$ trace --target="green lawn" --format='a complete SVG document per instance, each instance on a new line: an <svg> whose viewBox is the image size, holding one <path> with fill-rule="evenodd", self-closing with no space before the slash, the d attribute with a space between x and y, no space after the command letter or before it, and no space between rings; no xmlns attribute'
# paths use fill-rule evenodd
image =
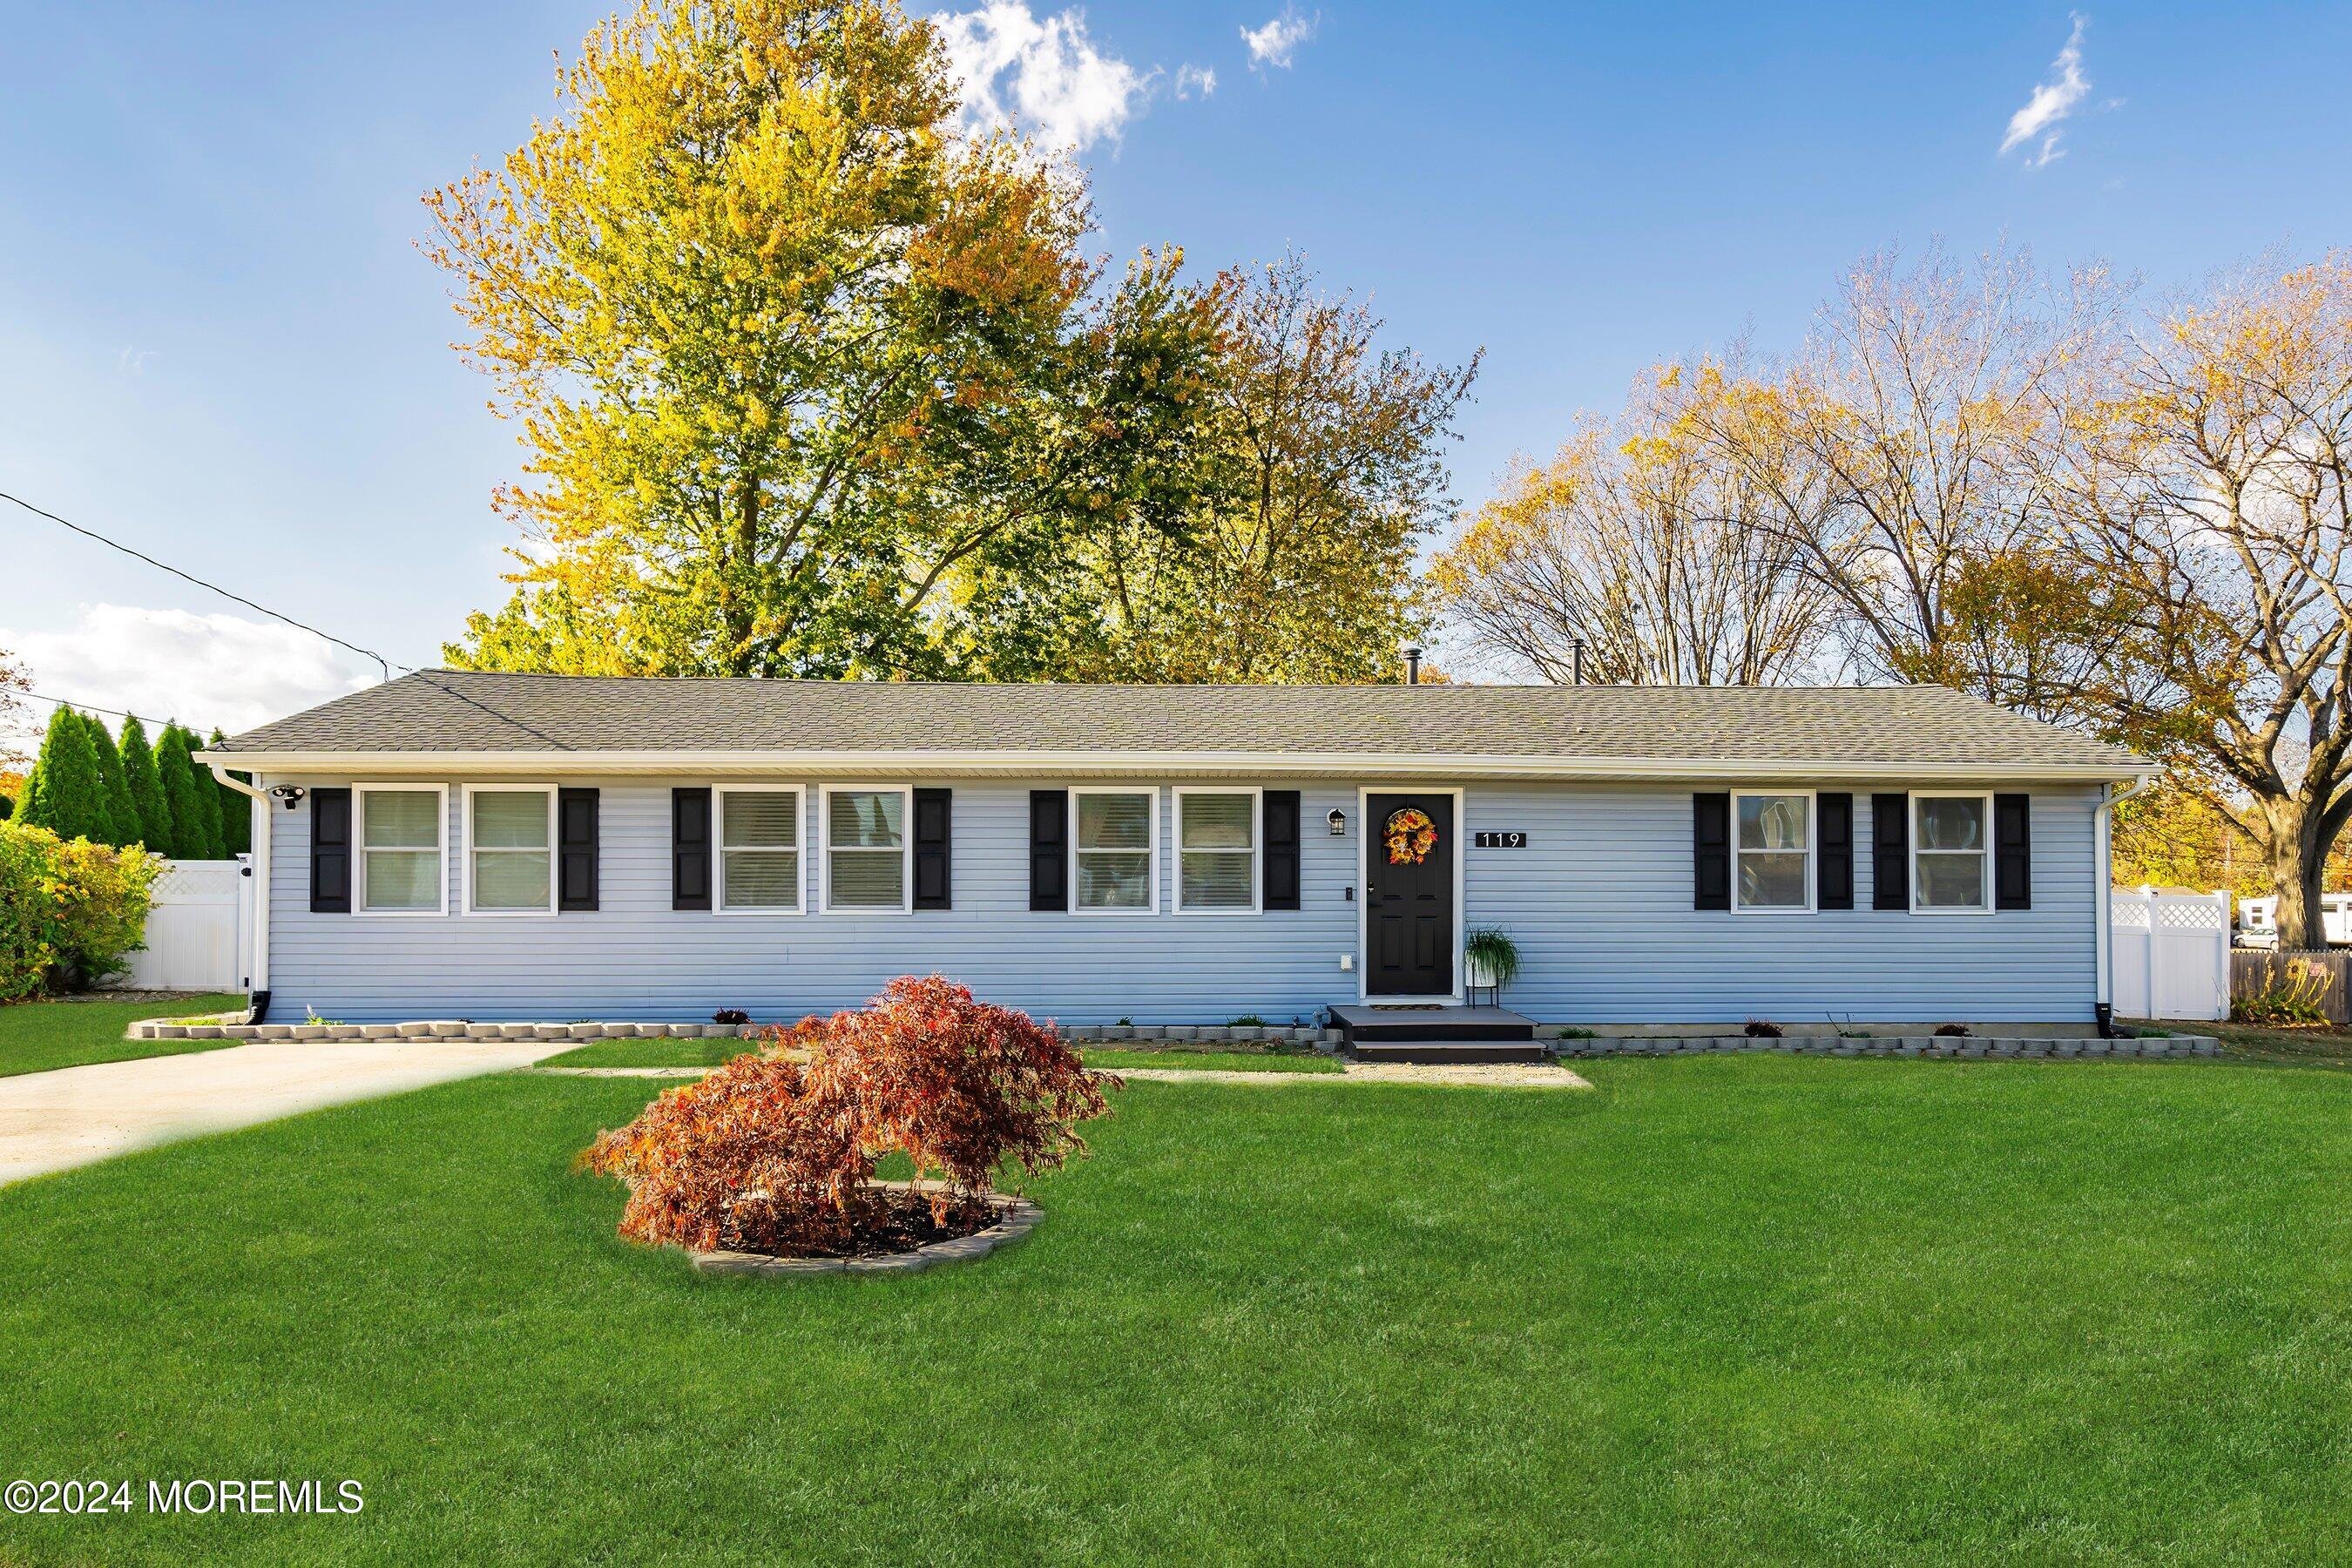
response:
<svg viewBox="0 0 2352 1568"><path fill-rule="evenodd" d="M182 1016L244 1008L247 999L241 994L218 994L164 1001L37 1001L0 1006L0 1078L82 1064L178 1054L218 1048L235 1041L186 1039L136 1041L121 1037L131 1021L148 1017Z"/></svg>
<svg viewBox="0 0 2352 1568"><path fill-rule="evenodd" d="M550 1067L629 1068L716 1066L759 1047L761 1041L736 1039L640 1039L618 1038L592 1042L544 1059L540 1065Z"/></svg>
<svg viewBox="0 0 2352 1568"><path fill-rule="evenodd" d="M1090 1047L1080 1049L1085 1064L1116 1072L1132 1068L1239 1071L1278 1073L1339 1073L1345 1065L1337 1056L1302 1052L1277 1053L1238 1051L1126 1048Z"/></svg>
<svg viewBox="0 0 2352 1568"><path fill-rule="evenodd" d="M2352 1080L2340 1074L2196 1064L1960 1063L1757 1057L1580 1062L1600 1092L1568 1095L1304 1083L1279 1096L1214 1084L1137 1083L1089 1133L1096 1157L1035 1185L1048 1218L1023 1245L977 1264L895 1279L699 1280L677 1258L616 1241L617 1188L567 1173L572 1152L659 1085L507 1074L129 1157L0 1192L0 1447L9 1477L312 1477L364 1483L359 1518L0 1519L0 1561L383 1563L1376 1561L2340 1562L2352 1551Z"/></svg>
<svg viewBox="0 0 2352 1568"><path fill-rule="evenodd" d="M716 1066L757 1047L755 1041L688 1039L606 1039L567 1050L539 1064L551 1067L638 1068ZM1080 1055L1088 1065L1112 1068L1176 1068L1289 1072L1336 1072L1342 1069L1337 1058L1322 1055L1259 1052L1085 1047Z"/></svg>

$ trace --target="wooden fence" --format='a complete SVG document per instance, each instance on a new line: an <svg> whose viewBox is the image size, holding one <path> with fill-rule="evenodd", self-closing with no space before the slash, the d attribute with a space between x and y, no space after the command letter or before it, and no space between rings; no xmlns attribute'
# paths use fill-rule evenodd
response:
<svg viewBox="0 0 2352 1568"><path fill-rule="evenodd" d="M2233 950L2231 956L2231 993L2234 999L2257 997L2276 984L2290 983L2290 963L2308 964L2325 975L2325 987L2317 1000L2330 1021L2340 1025L2352 1021L2352 1009L2347 1009L2347 968L2352 966L2352 950L2338 949L2324 951L2284 951Z"/></svg>

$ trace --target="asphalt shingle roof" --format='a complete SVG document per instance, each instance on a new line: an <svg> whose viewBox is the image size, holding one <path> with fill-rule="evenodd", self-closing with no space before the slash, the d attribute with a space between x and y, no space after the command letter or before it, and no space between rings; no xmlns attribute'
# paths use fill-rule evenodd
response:
<svg viewBox="0 0 2352 1568"><path fill-rule="evenodd" d="M350 695L236 736L215 750L229 752L564 753L751 751L773 753L870 752L1318 753L1374 758L1443 755L1561 760L1562 763L1801 762L2140 771L2148 765L2129 752L1940 687L1787 688L1426 686L1181 686L992 685L575 677L427 670Z"/></svg>

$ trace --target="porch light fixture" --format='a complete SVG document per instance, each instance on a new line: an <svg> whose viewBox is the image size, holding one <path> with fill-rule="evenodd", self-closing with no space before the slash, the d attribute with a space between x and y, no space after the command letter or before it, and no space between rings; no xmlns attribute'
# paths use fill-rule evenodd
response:
<svg viewBox="0 0 2352 1568"><path fill-rule="evenodd" d="M270 787L269 794L283 803L289 811L295 809L299 802L308 794L303 786L281 784Z"/></svg>
<svg viewBox="0 0 2352 1568"><path fill-rule="evenodd" d="M1327 819L1330 837L1344 837L1346 830L1346 816L1343 809L1335 807L1328 815Z"/></svg>

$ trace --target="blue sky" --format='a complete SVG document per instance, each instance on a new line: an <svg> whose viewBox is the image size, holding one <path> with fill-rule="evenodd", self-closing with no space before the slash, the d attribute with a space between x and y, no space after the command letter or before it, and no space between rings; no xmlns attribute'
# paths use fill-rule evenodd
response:
<svg viewBox="0 0 2352 1568"><path fill-rule="evenodd" d="M1109 252L1174 240L1201 268L1304 248L1329 282L1371 294L1394 340L1448 362L1488 352L1456 454L1457 493L1474 504L1514 454L1549 451L1578 409L1614 405L1642 365L1750 331L1766 351L1791 346L1842 267L1887 244L2026 245L2048 266L2102 257L2161 290L2279 244L2307 253L2352 240L2341 83L2352 76L2352 8L2323 5L1840 6L1321 4L1092 4L1078 11L997 0L961 32L1010 63L988 83L1000 104L1028 103L1082 146ZM444 283L416 252L422 192L509 149L549 102L552 66L606 7L547 3L497 6L417 2L400 6L13 5L0 105L0 487L410 664L428 663L467 611L504 597L490 489L516 467L512 431L485 411L485 387L457 362ZM42 690L234 728L313 700L373 668L1 507L0 645L23 651ZM2034 94L2068 111L2001 148Z"/></svg>

